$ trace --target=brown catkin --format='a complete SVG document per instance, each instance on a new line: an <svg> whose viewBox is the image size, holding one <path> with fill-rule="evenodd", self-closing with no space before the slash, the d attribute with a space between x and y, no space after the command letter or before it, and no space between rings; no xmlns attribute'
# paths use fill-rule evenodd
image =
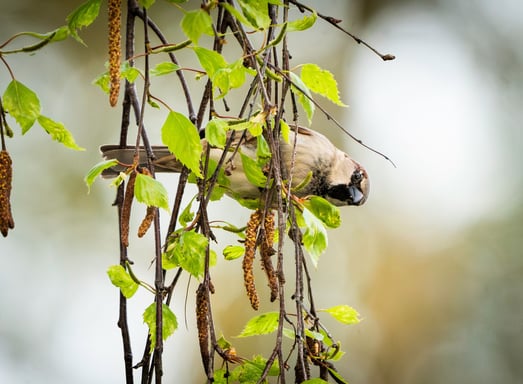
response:
<svg viewBox="0 0 523 384"><path fill-rule="evenodd" d="M132 202L134 198L134 186L136 178L136 172L132 172L127 183L124 197L122 205L121 218L121 241L124 246L127 247L129 246L129 232L130 218Z"/></svg>
<svg viewBox="0 0 523 384"><path fill-rule="evenodd" d="M8 152L5 149L0 152L0 231L5 238L8 234L8 230L14 228L14 222L11 211L10 196L12 184L12 162Z"/></svg>
<svg viewBox="0 0 523 384"><path fill-rule="evenodd" d="M255 254L258 228L259 228L261 220L261 210L256 210L250 217L248 224L247 222L245 245L245 252L242 265L244 274L244 282L248 297L252 307L256 311L259 307L259 298L255 286L254 280L253 265Z"/></svg>
<svg viewBox="0 0 523 384"><path fill-rule="evenodd" d="M271 212L267 212L264 221L264 238L261 239L260 250L262 266L267 276L270 290L270 301L272 302L276 300L278 296L278 278L272 262L272 256L276 253L273 248L274 238L274 214Z"/></svg>
<svg viewBox="0 0 523 384"><path fill-rule="evenodd" d="M208 314L209 308L208 293L204 284L200 284L197 290L196 297L196 317L200 352L202 360L206 372L209 366L210 357L209 348L209 319Z"/></svg>
<svg viewBox="0 0 523 384"><path fill-rule="evenodd" d="M144 236L150 227L154 219L156 212L157 212L156 207L151 206L147 206L146 214L139 227L138 232L138 237L140 238Z"/></svg>
<svg viewBox="0 0 523 384"><path fill-rule="evenodd" d="M108 0L108 31L109 53L109 65L110 87L110 105L114 107L117 103L119 94L120 82L121 47L121 0Z"/></svg>

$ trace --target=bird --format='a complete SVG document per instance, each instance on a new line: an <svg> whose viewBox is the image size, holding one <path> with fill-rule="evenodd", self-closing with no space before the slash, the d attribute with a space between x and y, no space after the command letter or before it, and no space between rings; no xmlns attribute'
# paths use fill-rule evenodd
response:
<svg viewBox="0 0 523 384"><path fill-rule="evenodd" d="M280 150L282 162L286 167L287 175L291 170L293 151L295 150L294 166L292 170L292 187L300 186L293 193L294 197L303 198L310 196L318 196L325 199L337 207L348 206L360 206L366 202L369 194L369 178L367 172L363 166L337 147L324 135L314 130L299 125L290 131L288 142L280 135ZM234 198L249 199L256 199L260 197L262 189L248 181L244 171L242 161L236 150L238 146L241 153L256 160L257 139L246 131L246 135L240 140L240 135L233 141L225 162L225 175L230 182L226 193ZM155 172L180 172L183 166L165 146L152 146L154 157ZM116 145L104 145L99 148L105 160L116 159L123 164L132 164L135 151L135 147L123 147ZM223 152L221 148L209 147L209 155L212 160L218 162ZM117 166L104 171L103 177L115 177L125 168ZM145 151L141 148L139 162L146 164ZM209 144L202 139L203 149ZM294 150L294 140L296 140L296 146Z"/></svg>

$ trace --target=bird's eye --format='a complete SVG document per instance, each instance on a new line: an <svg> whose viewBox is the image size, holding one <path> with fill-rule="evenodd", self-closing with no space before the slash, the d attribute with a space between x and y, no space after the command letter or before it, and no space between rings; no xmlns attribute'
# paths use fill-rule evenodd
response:
<svg viewBox="0 0 523 384"><path fill-rule="evenodd" d="M357 184L361 182L363 178L363 174L362 172L358 170L359 171L355 171L351 177L351 183L353 184Z"/></svg>

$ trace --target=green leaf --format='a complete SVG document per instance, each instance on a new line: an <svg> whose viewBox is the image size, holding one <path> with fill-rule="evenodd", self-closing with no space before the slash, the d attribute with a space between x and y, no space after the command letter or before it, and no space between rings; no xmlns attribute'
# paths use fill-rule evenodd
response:
<svg viewBox="0 0 523 384"><path fill-rule="evenodd" d="M226 260L233 260L238 258L244 255L246 249L242 246L236 245L238 246L227 245L223 250L223 254Z"/></svg>
<svg viewBox="0 0 523 384"><path fill-rule="evenodd" d="M139 5L147 9L151 7L155 2L155 0L138 0Z"/></svg>
<svg viewBox="0 0 523 384"><path fill-rule="evenodd" d="M96 164L88 171L84 179L84 181L86 184L89 191L91 186L94 182L97 177L105 170L117 165L118 161L115 159L111 159L109 160L105 160Z"/></svg>
<svg viewBox="0 0 523 384"><path fill-rule="evenodd" d="M180 66L177 65L171 62L163 62L158 64L150 71L151 75L156 76L160 76L168 74L176 71L180 69Z"/></svg>
<svg viewBox="0 0 523 384"><path fill-rule="evenodd" d="M253 26L257 29L264 30L268 28L271 24L271 20L268 14L268 0L238 0L239 5L242 10L243 14L248 21Z"/></svg>
<svg viewBox="0 0 523 384"><path fill-rule="evenodd" d="M204 10L200 8L200 9L194 11L190 11L185 14L181 22L181 27L183 31L187 36L193 43L195 45L197 45L199 39L202 34L213 35L212 20L211 16Z"/></svg>
<svg viewBox="0 0 523 384"><path fill-rule="evenodd" d="M322 222L318 219L305 207L303 210L302 216L304 224L305 232L303 236L303 244L310 256L314 266L316 268L321 255L327 247L328 243L327 233L325 227Z"/></svg>
<svg viewBox="0 0 523 384"><path fill-rule="evenodd" d="M223 149L225 146L227 138L227 131L229 127L228 123L224 120L218 118L214 118L210 120L205 128L205 137L207 141L211 146Z"/></svg>
<svg viewBox="0 0 523 384"><path fill-rule="evenodd" d="M138 173L136 177L134 188L134 194L137 200L138 201L147 205L161 208L169 210L168 197L167 191L161 182L147 175Z"/></svg>
<svg viewBox="0 0 523 384"><path fill-rule="evenodd" d="M203 150L197 128L187 117L180 113L171 111L168 115L166 120L161 130L162 138L163 143L168 146L169 150L173 153L180 162L201 178L202 174L200 168L200 159Z"/></svg>
<svg viewBox="0 0 523 384"><path fill-rule="evenodd" d="M290 127L284 120L280 120L280 130L282 137L285 142L285 143L290 144Z"/></svg>
<svg viewBox="0 0 523 384"><path fill-rule="evenodd" d="M205 269L205 255L208 244L208 239L203 235L194 231L195 230L187 231L182 230L176 238L169 245L167 251L164 255L162 267L166 269L170 269L176 267L181 267L195 277L199 279L203 277ZM211 256L210 265L215 265L216 261L216 255L212 250L210 256Z"/></svg>
<svg viewBox="0 0 523 384"><path fill-rule="evenodd" d="M256 137L257 140L256 155L258 159L268 160L271 158L272 154L270 150L269 146L263 135L260 135Z"/></svg>
<svg viewBox="0 0 523 384"><path fill-rule="evenodd" d="M79 29L89 26L98 16L100 10L101 0L88 0L67 16L66 20L71 36L81 43L84 44L83 40L79 37L78 32Z"/></svg>
<svg viewBox="0 0 523 384"><path fill-rule="evenodd" d="M131 64L127 61L126 61L122 63L120 70L120 77L125 79L130 83L134 83L136 79L140 74L141 73L139 69L135 67L130 65Z"/></svg>
<svg viewBox="0 0 523 384"><path fill-rule="evenodd" d="M110 90L110 79L109 72L107 71L103 73L102 73L92 81L92 85L96 85L101 88L104 93L109 94Z"/></svg>
<svg viewBox="0 0 523 384"><path fill-rule="evenodd" d="M301 78L303 82L310 90L323 96L339 106L346 106L340 99L337 83L332 73L327 70L323 70L317 64L303 64L301 71Z"/></svg>
<svg viewBox="0 0 523 384"><path fill-rule="evenodd" d="M311 124L315 109L315 106L312 100L312 96L309 89L303 82L301 78L293 72L289 72L292 81L291 90L297 97L300 104L306 113L309 124Z"/></svg>
<svg viewBox="0 0 523 384"><path fill-rule="evenodd" d="M174 332L178 327L177 319L175 315L167 305L162 303L162 339L165 340L174 333ZM150 353L154 350L156 343L156 303L153 303L147 307L143 314L143 319L144 323L148 325L149 329L149 333L151 342Z"/></svg>
<svg viewBox="0 0 523 384"><path fill-rule="evenodd" d="M219 381L215 384L241 383L242 384L253 384L258 383L267 363L267 359L260 355L255 355L252 360L246 360L233 369L230 373L230 377L224 377L223 381ZM279 376L279 367L278 360L276 360L269 370L268 376ZM268 381L264 379L263 383L268 383Z"/></svg>
<svg viewBox="0 0 523 384"><path fill-rule="evenodd" d="M288 22L287 32L299 31L302 31L308 29L314 25L317 19L317 14L314 10L310 15L306 15L301 19L296 20Z"/></svg>
<svg viewBox="0 0 523 384"><path fill-rule="evenodd" d="M250 22L244 15L231 5L229 3L223 2L219 4L226 9L232 16L242 24L254 29L257 28L252 24Z"/></svg>
<svg viewBox="0 0 523 384"><path fill-rule="evenodd" d="M182 212L179 217L178 220L181 226L184 227L190 222L194 219L194 214L191 210L192 204L196 196L194 196Z"/></svg>
<svg viewBox="0 0 523 384"><path fill-rule="evenodd" d="M330 314L334 318L340 322L347 325L359 323L361 321L360 314L353 308L347 305L337 305L327 309L321 310Z"/></svg>
<svg viewBox="0 0 523 384"><path fill-rule="evenodd" d="M33 125L40 114L41 107L39 99L35 92L30 89L17 80L12 80L6 89L3 96L3 105L5 110L15 119L22 129L22 134L25 134Z"/></svg>
<svg viewBox="0 0 523 384"><path fill-rule="evenodd" d="M252 159L248 156L240 152L242 164L245 175L250 183L256 186L261 188L265 187L267 182L267 178L255 160Z"/></svg>
<svg viewBox="0 0 523 384"><path fill-rule="evenodd" d="M311 196L308 200L304 202L304 205L319 219L327 226L331 228L336 228L340 226L341 222L341 218L339 208L335 206L325 199L321 197L317 196Z"/></svg>
<svg viewBox="0 0 523 384"><path fill-rule="evenodd" d="M269 312L256 316L249 320L242 331L237 337L248 337L258 335L268 334L274 332L278 326L279 316L279 312Z"/></svg>
<svg viewBox="0 0 523 384"><path fill-rule="evenodd" d="M212 80L214 76L218 70L227 68L228 64L224 57L218 52L201 47L192 47L195 52L202 67L205 71L211 80Z"/></svg>
<svg viewBox="0 0 523 384"><path fill-rule="evenodd" d="M302 382L302 384L328 384L328 382L320 378L311 378L313 379L309 379Z"/></svg>
<svg viewBox="0 0 523 384"><path fill-rule="evenodd" d="M254 77L256 73L253 69L245 67L244 64L243 58L241 58L228 66L230 70L229 76L230 88L238 88L242 86L245 82L247 73Z"/></svg>
<svg viewBox="0 0 523 384"><path fill-rule="evenodd" d="M63 124L55 121L45 116L41 115L37 117L39 123L49 135L51 135L52 139L61 143L68 148L75 150L86 150L83 148L78 146L75 141L71 133L67 130Z"/></svg>
<svg viewBox="0 0 523 384"><path fill-rule="evenodd" d="M132 278L122 265L113 265L108 268L107 273L110 279L112 284L119 288L124 296L128 299L134 295L137 290L139 286Z"/></svg>

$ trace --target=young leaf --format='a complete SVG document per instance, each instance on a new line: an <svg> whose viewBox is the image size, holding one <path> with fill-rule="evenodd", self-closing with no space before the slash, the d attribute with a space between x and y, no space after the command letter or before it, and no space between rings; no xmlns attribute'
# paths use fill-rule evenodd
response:
<svg viewBox="0 0 523 384"><path fill-rule="evenodd" d="M174 333L178 326L177 319L175 315L167 305L162 303L162 339L165 340ZM153 352L156 342L156 303L153 303L147 307L143 314L143 319L144 323L148 325L151 344L150 351Z"/></svg>
<svg viewBox="0 0 523 384"><path fill-rule="evenodd" d="M265 187L267 180L267 178L262 171L256 161L252 159L248 156L240 152L243 169L246 176L249 182L258 187Z"/></svg>
<svg viewBox="0 0 523 384"><path fill-rule="evenodd" d="M271 158L272 154L269 146L263 135L260 135L256 137L257 141L257 144L256 155L258 159L268 160Z"/></svg>
<svg viewBox="0 0 523 384"><path fill-rule="evenodd" d="M202 174L200 168L200 158L203 150L198 131L194 124L185 116L180 113L171 111L168 116L161 130L162 138L163 143L168 146L169 150L173 153L180 162L201 178Z"/></svg>
<svg viewBox="0 0 523 384"><path fill-rule="evenodd" d="M284 141L288 144L290 144L290 128L288 124L283 120L280 120L280 129L281 135Z"/></svg>
<svg viewBox="0 0 523 384"><path fill-rule="evenodd" d="M244 255L245 251L245 247L237 245L238 246L227 245L223 250L223 254L226 260L233 260L238 258Z"/></svg>
<svg viewBox="0 0 523 384"><path fill-rule="evenodd" d="M228 123L224 120L218 118L214 118L210 120L205 128L205 137L207 141L211 146L223 149L225 146L227 138L227 131L229 127Z"/></svg>
<svg viewBox="0 0 523 384"><path fill-rule="evenodd" d="M35 92L16 80L12 80L6 89L3 96L3 105L6 111L15 119L22 129L22 134L25 134L33 125L40 114L41 107L39 99Z"/></svg>
<svg viewBox="0 0 523 384"><path fill-rule="evenodd" d="M88 0L67 16L66 19L71 36L81 43L84 44L83 40L79 37L78 32L79 29L89 26L97 17L99 13L101 2L101 0Z"/></svg>
<svg viewBox="0 0 523 384"><path fill-rule="evenodd" d="M360 314L353 308L347 305L337 305L339 306L334 306L327 309L321 310L330 314L334 318L344 324L356 324L361 321Z"/></svg>
<svg viewBox="0 0 523 384"><path fill-rule="evenodd" d="M191 200L186 207L182 212L179 217L178 220L181 226L184 227L190 222L194 219L194 214L191 210L192 204L196 196L191 199Z"/></svg>
<svg viewBox="0 0 523 384"><path fill-rule="evenodd" d="M119 288L124 296L129 299L134 295L137 290L139 286L132 278L122 265L113 265L108 268L107 273L110 279L112 284Z"/></svg>
<svg viewBox="0 0 523 384"><path fill-rule="evenodd" d="M327 70L324 70L315 64L306 64L302 66L301 73L301 78L303 82L310 90L323 96L339 106L346 106L340 99L337 83L332 73Z"/></svg>
<svg viewBox="0 0 523 384"><path fill-rule="evenodd" d="M226 2L223 2L219 4L226 9L232 16L242 24L247 26L247 27L255 29L256 27L252 24L250 22L246 17L233 6Z"/></svg>
<svg viewBox="0 0 523 384"><path fill-rule="evenodd" d="M139 5L147 9L151 7L155 2L155 0L138 0Z"/></svg>
<svg viewBox="0 0 523 384"><path fill-rule="evenodd" d="M109 71L104 71L106 72L102 73L92 81L92 84L97 86L101 88L104 93L109 94L110 90L110 80Z"/></svg>
<svg viewBox="0 0 523 384"><path fill-rule="evenodd" d="M195 45L197 45L199 39L202 34L213 35L212 23L212 19L210 15L204 10L200 8L200 9L194 11L190 11L185 14L181 22L181 27L183 31L187 36L193 43Z"/></svg>
<svg viewBox="0 0 523 384"><path fill-rule="evenodd" d="M158 64L150 71L151 75L156 76L160 76L165 75L171 73L180 69L181 68L177 65L171 62L163 62Z"/></svg>
<svg viewBox="0 0 523 384"><path fill-rule="evenodd" d="M300 19L288 22L287 32L298 31L302 31L307 29L313 26L315 23L317 19L317 14L315 11L309 15L305 15L302 19Z"/></svg>
<svg viewBox="0 0 523 384"><path fill-rule="evenodd" d="M300 77L293 73L294 72L289 72L289 74L293 83L291 86L291 90L297 97L299 102L306 113L310 125L312 123L312 119L315 110L315 106L311 99L312 97L309 89L303 82Z"/></svg>
<svg viewBox="0 0 523 384"><path fill-rule="evenodd" d="M147 205L161 208L169 210L168 199L168 194L165 188L159 181L155 179L150 176L144 174L138 173L136 179L134 189L134 193L137 200L138 201Z"/></svg>
<svg viewBox="0 0 523 384"><path fill-rule="evenodd" d="M331 228L336 228L340 226L341 222L341 218L339 208L335 206L325 199L321 197L317 196L312 196L304 202L304 205L319 219L327 226Z"/></svg>
<svg viewBox="0 0 523 384"><path fill-rule="evenodd" d="M138 68L131 66L129 62L125 61L121 66L120 71L120 77L125 79L130 83L134 83L136 79L140 74L140 70Z"/></svg>
<svg viewBox="0 0 523 384"><path fill-rule="evenodd" d="M218 70L227 68L228 64L224 57L220 53L201 47L194 47L193 49L195 52L202 67L205 71L211 80L212 80L215 74Z"/></svg>
<svg viewBox="0 0 523 384"><path fill-rule="evenodd" d="M84 181L86 184L89 191L91 186L94 182L97 177L105 170L117 165L118 161L115 159L111 159L109 160L105 160L95 165L89 170L84 179Z"/></svg>
<svg viewBox="0 0 523 384"><path fill-rule="evenodd" d="M263 314L256 316L249 320L242 331L237 337L251 337L249 336L268 334L273 332L278 328L279 312L268 312Z"/></svg>
<svg viewBox="0 0 523 384"><path fill-rule="evenodd" d="M165 254L163 266L166 269L170 269L177 266L181 267L195 277L199 279L204 276L205 266L205 254L208 243L208 239L203 235L192 230L190 231L181 231L180 236L176 238L173 243L169 245L167 252ZM210 265L214 265L216 261L216 257L215 253L211 251L211 256Z"/></svg>
<svg viewBox="0 0 523 384"><path fill-rule="evenodd" d="M268 14L268 0L238 0L240 6L245 17L249 22L253 26L258 29L263 30L267 29L271 25L271 20Z"/></svg>
<svg viewBox="0 0 523 384"><path fill-rule="evenodd" d="M322 222L318 219L306 208L304 208L302 215L305 226L305 232L303 236L303 244L310 256L314 266L317 267L319 258L327 247L328 243L327 232Z"/></svg>
<svg viewBox="0 0 523 384"><path fill-rule="evenodd" d="M320 378L311 378L313 379L309 379L302 382L302 384L328 384L328 382Z"/></svg>
<svg viewBox="0 0 523 384"><path fill-rule="evenodd" d="M45 116L41 115L37 117L39 123L49 135L51 135L52 139L61 143L68 148L75 150L86 150L83 148L78 146L75 141L71 133L67 130L63 124L55 121Z"/></svg>

